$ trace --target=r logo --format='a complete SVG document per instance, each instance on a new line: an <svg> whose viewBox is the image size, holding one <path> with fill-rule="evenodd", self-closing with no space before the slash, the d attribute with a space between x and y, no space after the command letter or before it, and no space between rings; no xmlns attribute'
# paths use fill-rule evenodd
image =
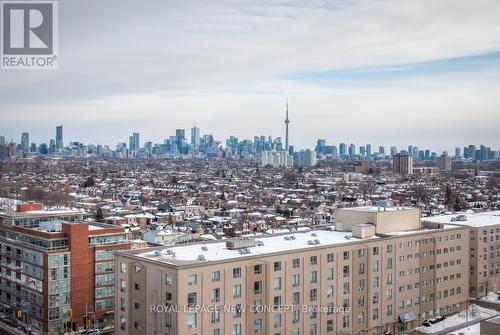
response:
<svg viewBox="0 0 500 335"><path fill-rule="evenodd" d="M50 55L53 53L54 41L54 28L53 24L54 10L54 4L40 2L36 3L26 2L28 3L19 2L15 3L11 2L2 2L3 42L3 55Z"/></svg>

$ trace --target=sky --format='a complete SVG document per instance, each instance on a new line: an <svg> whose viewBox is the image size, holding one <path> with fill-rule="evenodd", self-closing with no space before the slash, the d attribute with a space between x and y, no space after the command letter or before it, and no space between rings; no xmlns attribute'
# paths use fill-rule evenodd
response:
<svg viewBox="0 0 500 335"><path fill-rule="evenodd" d="M289 100L290 124L290 142L297 148L314 147L317 138L325 138L328 144L336 145L340 142L405 147L409 144L441 151L470 144L485 144L500 150L500 0L459 1L455 0L427 0L411 1L389 0L234 0L200 1L144 0L60 0L59 5L59 69L46 71L20 70L0 71L0 134L19 143L21 132L28 131L32 142L41 143L55 137L55 125L63 124L65 140L114 145L119 142L127 142L131 132L141 132L141 142L161 143L179 128L189 129L195 122L204 134L212 134L221 141L234 134L241 139L253 139L254 135L284 136L285 102Z"/></svg>

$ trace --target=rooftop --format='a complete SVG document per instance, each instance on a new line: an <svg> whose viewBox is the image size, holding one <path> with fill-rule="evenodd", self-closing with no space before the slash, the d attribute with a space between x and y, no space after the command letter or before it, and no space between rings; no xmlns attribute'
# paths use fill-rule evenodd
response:
<svg viewBox="0 0 500 335"><path fill-rule="evenodd" d="M136 254L136 256L171 264L184 264L187 262L203 262L198 259L199 255L204 255L204 261L220 261L230 259L248 257L258 255L264 255L279 252L283 252L329 245L336 245L363 240L352 237L351 233L342 232L327 230L317 230L306 232L299 232L266 236L260 236L255 239L256 245L248 248L249 253L242 253L238 250L231 250L226 247L226 241L218 241L214 243L201 243L163 248L149 249ZM319 240L319 244L310 244L315 240ZM294 239L284 239L292 235ZM170 254L167 254L166 250L170 250ZM372 237L373 240L379 237ZM156 252L161 249L161 253ZM171 254L175 252L175 257Z"/></svg>
<svg viewBox="0 0 500 335"><path fill-rule="evenodd" d="M485 227L495 225L500 225L500 210L495 211L482 212L470 214L458 213L451 215L443 215L423 218L422 221L427 222L442 223L446 223L456 225L475 227Z"/></svg>
<svg viewBox="0 0 500 335"><path fill-rule="evenodd" d="M359 206L361 207L356 207L340 208L339 210L359 211L360 212L384 212L382 211L389 212L403 210L409 210L413 209L414 210L418 208L408 207L393 207L386 206L388 207L378 206Z"/></svg>

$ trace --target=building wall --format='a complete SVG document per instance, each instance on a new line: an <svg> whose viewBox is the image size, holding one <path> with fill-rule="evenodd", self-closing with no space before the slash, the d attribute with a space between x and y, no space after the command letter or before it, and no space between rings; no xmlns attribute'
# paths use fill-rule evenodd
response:
<svg viewBox="0 0 500 335"><path fill-rule="evenodd" d="M172 293L172 304L180 306L183 312L171 315L175 320L170 328L165 328L160 315L142 309L125 313L129 325L140 322L141 331L150 334L210 334L211 329L219 329L221 334L233 334L233 327L239 323L241 334L254 333L254 321L261 320L263 334L293 334L297 328L301 334L309 334L316 329L316 334L335 334L341 332L381 331L398 327L398 314L413 311L423 319L431 315L452 313L462 307L467 298L468 274L467 248L461 247L468 238L468 228L442 230L377 239L369 239L348 244L264 255L220 262L200 262L177 266L141 258L124 253L119 253L116 265L123 263L128 272L139 259L145 268L144 274L136 278L117 273L117 278L147 283L146 292L138 295L128 292L117 294L117 300L124 298L128 309L137 301L148 305L160 303L167 291ZM312 313L299 312L299 320L294 320L294 314L291 310L279 312L255 313L249 309L259 298L264 306L273 305L275 297L281 296L281 304L292 306L295 294L299 295L298 308L305 306L348 306L353 309L348 313L317 313L315 318ZM203 306L218 305L221 310L220 322L212 322L212 312L196 312L196 325L191 328L186 327L190 313L183 311L190 293L196 293L196 303ZM238 305L246 306L240 317L234 317L227 306ZM165 286L163 277L169 272L176 280L175 285ZM215 288L220 288L220 301L212 303L211 292ZM233 296L234 285L241 285L241 296ZM274 278L281 278L281 288L274 290ZM220 271L220 280L212 281L213 271ZM241 268L241 277L233 277L234 268ZM255 292L256 282L262 282L262 292ZM135 334L131 329L127 328L116 334ZM282 262L280 271L274 270L274 262ZM196 275L196 283L188 284L188 277ZM299 285L293 285L297 274L300 278ZM317 281L312 281L312 271L316 271ZM333 326L333 332L327 329L329 320ZM333 284L333 296L329 296L329 288ZM406 327L414 327L419 321L415 321ZM127 288L134 287L134 282L129 282ZM333 269L333 279L327 276ZM422 296L426 296L425 303L421 303ZM282 321L277 324L278 314ZM260 266L260 271L256 271L255 266Z"/></svg>

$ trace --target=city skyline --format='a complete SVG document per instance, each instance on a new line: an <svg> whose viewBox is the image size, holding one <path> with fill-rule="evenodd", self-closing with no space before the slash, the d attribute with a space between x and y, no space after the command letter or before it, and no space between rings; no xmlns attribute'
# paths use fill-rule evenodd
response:
<svg viewBox="0 0 500 335"><path fill-rule="evenodd" d="M290 135L296 148L306 148L318 138L339 141L393 143L400 146L412 143L427 147L437 143L450 150L454 143L483 143L492 147L500 142L498 127L500 116L498 112L500 80L500 25L494 13L500 10L498 2L484 1L461 3L450 1L424 1L394 5L393 1L283 3L279 1L270 3L167 3L155 0L151 6L138 6L136 2L122 1L119 9L112 3L79 0L60 4L61 58L58 71L3 71L0 75L0 133L8 135L34 129L50 134L54 124L63 124L79 141L111 143L125 134L139 131L158 143L176 128L188 128L194 119L218 138L228 138L232 133L248 139L256 132L284 137L283 130L276 131L283 121L283 102L289 97L291 118ZM132 13L136 21L131 25L123 23ZM447 12L447 20L441 20L441 12Z"/></svg>
<svg viewBox="0 0 500 335"><path fill-rule="evenodd" d="M286 137L288 129L288 123L284 120L285 128L285 136L275 136L272 134L255 134L248 138L239 137L237 134L230 135L226 138L219 138L211 132L202 132L197 122L193 123L191 128L177 128L169 134L165 135L163 140L157 141L153 141L146 137L139 131L135 131L123 137L123 139L116 139L114 143L85 142L70 138L71 136L63 135L63 125L55 126L55 136L50 136L40 142L36 142L32 140L32 133L25 131L19 134L20 140L17 142L13 136L7 136L0 133L1 144L14 143L20 146L21 150L29 151L32 145L36 145L37 151L41 145L44 144L49 148L52 141L58 151L66 147L63 143L79 143L84 145L103 146L107 146L111 149L121 147L123 143L128 150L135 151L144 147L149 143L153 145L163 145L173 137L178 137L178 131L184 131L183 139L191 146L195 148L199 145L199 141L204 136L213 136L213 140L220 143L223 148L228 148L228 141L235 137L239 141L253 141L257 137L266 137L266 141L269 137L274 140L279 139L283 146L282 151L287 146L287 141ZM462 157L464 148L471 146L477 146L478 149L484 146L493 151L499 151L499 146L489 146L483 143L456 144L448 149L439 150L434 147L425 147L413 144L397 145L393 143L354 142L347 140L332 141L324 138L317 138L314 144L304 147L296 147L292 139L288 146L292 148L296 153L302 150L309 150L317 151L318 141L324 141L326 146L330 147L334 146L339 154L344 150L346 155L352 156L350 152L350 147L354 145L354 155L358 156L371 156L379 152L380 148L384 148L384 155L393 156L392 150L397 148L397 153L406 152L413 149L416 154L413 156L418 157L418 151L426 151L439 155L445 152L451 157L456 157L456 149L459 149ZM198 135L197 144L193 145L194 138L192 133L195 128ZM285 120L288 120L288 103L287 103ZM61 144L57 138L61 131ZM37 138L43 138L38 135Z"/></svg>

